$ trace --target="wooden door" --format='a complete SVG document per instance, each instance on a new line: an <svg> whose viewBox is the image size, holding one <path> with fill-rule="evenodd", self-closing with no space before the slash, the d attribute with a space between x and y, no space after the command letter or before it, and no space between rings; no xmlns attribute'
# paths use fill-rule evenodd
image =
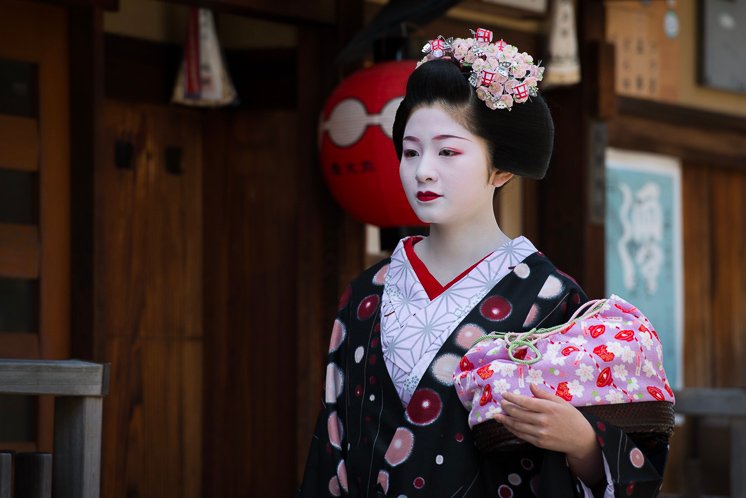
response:
<svg viewBox="0 0 746 498"><path fill-rule="evenodd" d="M65 358L69 350L70 295L69 128L67 13L62 6L8 0L0 3L0 358ZM52 442L52 400L23 397L0 397L0 447L50 450Z"/></svg>
<svg viewBox="0 0 746 498"><path fill-rule="evenodd" d="M94 244L95 307L94 328L97 339L104 344L104 361L111 362L110 393L104 402L102 496L109 498L196 498L201 496L202 436L202 186L201 112L182 108L107 101L103 110L103 152L95 170L95 209Z"/></svg>

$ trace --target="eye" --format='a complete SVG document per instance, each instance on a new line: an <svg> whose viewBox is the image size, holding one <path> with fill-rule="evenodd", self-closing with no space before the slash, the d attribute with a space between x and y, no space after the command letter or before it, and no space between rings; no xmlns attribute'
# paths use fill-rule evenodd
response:
<svg viewBox="0 0 746 498"><path fill-rule="evenodd" d="M409 158L414 157L418 155L418 153L416 150L410 149L405 149L403 152L403 157Z"/></svg>
<svg viewBox="0 0 746 498"><path fill-rule="evenodd" d="M451 149L443 149L440 151L440 155L443 156L448 157L452 157L460 154L459 152Z"/></svg>

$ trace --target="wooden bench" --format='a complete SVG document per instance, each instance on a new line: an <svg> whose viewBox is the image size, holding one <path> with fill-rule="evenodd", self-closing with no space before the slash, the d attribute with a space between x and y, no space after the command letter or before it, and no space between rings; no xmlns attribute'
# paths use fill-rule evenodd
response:
<svg viewBox="0 0 746 498"><path fill-rule="evenodd" d="M109 377L109 364L99 364L75 360L54 361L50 360L0 360L0 394L41 395L55 395L54 446L52 472L52 493L54 498L98 498L100 494L100 463L103 396L108 393ZM0 492L10 488L9 483L0 482ZM6 457L0 460L0 467L9 465Z"/></svg>

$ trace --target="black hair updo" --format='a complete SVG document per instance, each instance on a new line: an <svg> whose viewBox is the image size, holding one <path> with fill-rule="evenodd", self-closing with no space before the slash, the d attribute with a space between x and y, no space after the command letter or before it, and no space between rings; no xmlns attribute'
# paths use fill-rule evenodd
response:
<svg viewBox="0 0 746 498"><path fill-rule="evenodd" d="M393 126L393 139L397 157L401 160L403 147L402 143L405 127L413 111L422 106L441 105L471 132L485 140L488 146L492 168L539 180L545 176L553 148L554 124L548 107L541 96L535 96L523 103L515 103L510 111L503 109L491 110L478 98L474 89L456 63L449 60L434 60L421 65L409 76L405 97L398 108Z"/></svg>

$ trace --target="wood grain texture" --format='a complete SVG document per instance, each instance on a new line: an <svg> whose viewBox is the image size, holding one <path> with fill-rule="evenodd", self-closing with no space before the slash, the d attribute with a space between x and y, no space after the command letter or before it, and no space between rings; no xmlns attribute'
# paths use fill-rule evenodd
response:
<svg viewBox="0 0 746 498"><path fill-rule="evenodd" d="M709 218L712 234L713 251L711 261L712 280L711 309L711 328L713 336L713 355L712 359L715 387L746 387L746 364L742 361L746 354L746 298L746 267L743 263L746 246L746 173L737 171L719 170L712 175L710 198L711 212ZM696 202L693 198L690 202Z"/></svg>
<svg viewBox="0 0 746 498"><path fill-rule="evenodd" d="M107 101L104 111L103 160L96 165L95 190L95 305L94 332L105 344L105 358L112 363L111 394L106 401L103 433L104 445L102 496L114 498L127 496L189 498L201 497L202 440L202 124L199 111ZM135 152L133 169L117 169L114 164L114 144L117 139L132 142ZM181 149L181 174L169 173L165 167L165 151L169 146Z"/></svg>
<svg viewBox="0 0 746 498"><path fill-rule="evenodd" d="M34 279L39 277L40 236L38 227L33 226L10 224L0 224L0 274L4 277Z"/></svg>
<svg viewBox="0 0 746 498"><path fill-rule="evenodd" d="M0 363L0 392L7 394L18 394L68 396L102 396L106 391L105 380L108 376L106 372L108 366L99 364L74 360L14 360L2 359Z"/></svg>
<svg viewBox="0 0 746 498"><path fill-rule="evenodd" d="M37 119L4 115L0 115L0 167L25 171L38 171L40 150L39 123Z"/></svg>
<svg viewBox="0 0 746 498"><path fill-rule="evenodd" d="M54 439L55 447L53 473L53 489L55 498L98 498L100 493L101 445L103 399L99 397L60 397L55 399L55 430Z"/></svg>
<svg viewBox="0 0 746 498"><path fill-rule="evenodd" d="M296 485L292 477L295 467L295 418L296 338L307 333L307 321L299 321L296 282L299 241L295 228L299 211L312 208L298 201L297 129L287 124L296 122L296 114L288 111L238 112L208 119L205 140L205 197L205 255L205 412L204 435L205 452L211 456L204 463L205 479L204 496L291 496Z"/></svg>

